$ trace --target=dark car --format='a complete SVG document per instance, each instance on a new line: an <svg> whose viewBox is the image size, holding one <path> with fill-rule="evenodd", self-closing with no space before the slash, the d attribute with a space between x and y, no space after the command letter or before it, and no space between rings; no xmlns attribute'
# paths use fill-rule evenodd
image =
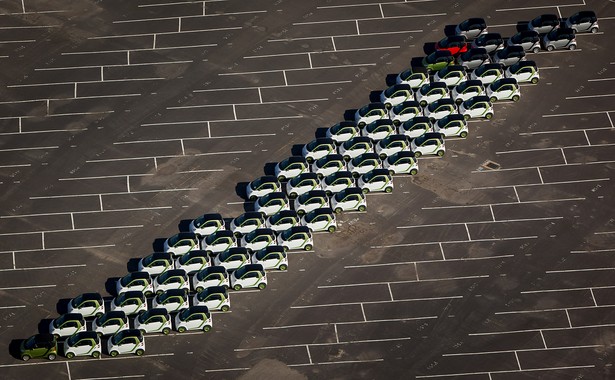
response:
<svg viewBox="0 0 615 380"><path fill-rule="evenodd" d="M469 40L475 39L481 35L487 33L487 24L483 18L470 18L463 21L456 26L455 31L455 35L463 35Z"/></svg>
<svg viewBox="0 0 615 380"><path fill-rule="evenodd" d="M529 30L534 30L540 34L544 34L548 33L554 29L558 28L560 24L560 20L557 15L553 14L542 14L529 22L528 27Z"/></svg>
<svg viewBox="0 0 615 380"><path fill-rule="evenodd" d="M487 33L480 36L475 40L473 41L471 46L474 48L486 48L487 53L491 53L500 49L504 48L504 41L500 33Z"/></svg>

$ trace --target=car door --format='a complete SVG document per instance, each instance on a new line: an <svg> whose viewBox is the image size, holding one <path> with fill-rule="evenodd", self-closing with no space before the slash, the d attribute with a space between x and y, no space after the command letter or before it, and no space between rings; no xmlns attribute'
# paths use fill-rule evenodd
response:
<svg viewBox="0 0 615 380"><path fill-rule="evenodd" d="M123 338L120 342L118 342L117 348L120 353L124 353L133 352L138 348L138 339L134 337L128 336Z"/></svg>
<svg viewBox="0 0 615 380"><path fill-rule="evenodd" d="M72 351L74 352L76 356L78 356L89 355L96 346L94 342L91 339L87 338L83 338L85 339L81 339L77 342L75 344Z"/></svg>
<svg viewBox="0 0 615 380"><path fill-rule="evenodd" d="M102 327L103 336L104 335L111 335L127 327L120 318L111 318L111 319L106 320Z"/></svg>

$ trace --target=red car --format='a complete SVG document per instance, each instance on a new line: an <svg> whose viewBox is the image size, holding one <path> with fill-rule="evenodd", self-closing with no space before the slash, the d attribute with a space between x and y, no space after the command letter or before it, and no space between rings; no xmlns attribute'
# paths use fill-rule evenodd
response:
<svg viewBox="0 0 615 380"><path fill-rule="evenodd" d="M468 44L465 36L461 35L454 35L452 36L448 36L442 39L435 44L436 50L446 50L450 52L454 56L458 56L468 50Z"/></svg>

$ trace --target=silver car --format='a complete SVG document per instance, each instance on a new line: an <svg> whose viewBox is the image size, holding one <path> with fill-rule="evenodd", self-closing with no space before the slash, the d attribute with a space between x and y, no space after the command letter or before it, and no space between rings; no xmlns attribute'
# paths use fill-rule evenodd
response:
<svg viewBox="0 0 615 380"><path fill-rule="evenodd" d="M572 50L576 49L577 44L574 30L570 28L559 28L555 29L543 37L542 43L547 51L552 51L558 49L567 49Z"/></svg>
<svg viewBox="0 0 615 380"><path fill-rule="evenodd" d="M540 42L541 39L537 31L531 30L523 30L510 37L507 41L507 46L522 46L525 51L528 52L538 53L541 49Z"/></svg>
<svg viewBox="0 0 615 380"><path fill-rule="evenodd" d="M576 33L583 32L587 32L596 33L599 29L598 21L595 12L589 10L585 11L581 11L574 14L567 19L566 18L565 27L573 29Z"/></svg>
<svg viewBox="0 0 615 380"><path fill-rule="evenodd" d="M486 49L487 53L491 53L504 48L504 41L500 33L487 33L480 36L475 40L471 43L471 48L482 48Z"/></svg>
<svg viewBox="0 0 615 380"><path fill-rule="evenodd" d="M525 50L520 46L509 46L495 53L493 61L507 67L519 62L520 61L525 60Z"/></svg>
<svg viewBox="0 0 615 380"><path fill-rule="evenodd" d="M546 34L559 27L560 21L556 14L544 14L535 18L529 22L528 27L529 30L533 30L540 34Z"/></svg>
<svg viewBox="0 0 615 380"><path fill-rule="evenodd" d="M481 35L487 33L487 24L483 18L470 18L463 21L456 26L455 31L455 35L463 35L469 40L475 39Z"/></svg>
<svg viewBox="0 0 615 380"><path fill-rule="evenodd" d="M490 63L490 57L485 48L472 48L457 57L457 64L463 66L468 70L472 70L483 64Z"/></svg>

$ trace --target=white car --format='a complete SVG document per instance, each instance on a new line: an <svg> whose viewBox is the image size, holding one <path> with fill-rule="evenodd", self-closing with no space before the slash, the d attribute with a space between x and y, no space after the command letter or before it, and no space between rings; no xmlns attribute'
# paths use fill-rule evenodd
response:
<svg viewBox="0 0 615 380"><path fill-rule="evenodd" d="M572 28L558 28L550 32L542 38L542 44L548 52L549 51L558 50L562 49L575 50L577 46L576 37L575 31Z"/></svg>
<svg viewBox="0 0 615 380"><path fill-rule="evenodd" d="M129 329L129 322L128 318L124 312L119 310L113 310L115 311L110 311L98 317L96 317L92 323L91 330L97 333L99 337L105 336L112 335L122 330Z"/></svg>
<svg viewBox="0 0 615 380"><path fill-rule="evenodd" d="M356 136L360 136L360 130L357 125L354 121L343 121L334 125L327 129L326 133L326 137L333 139L338 145Z"/></svg>
<svg viewBox="0 0 615 380"><path fill-rule="evenodd" d="M418 116L415 118L407 121L400 125L399 129L399 133L413 139L433 130L433 124L429 118L424 116Z"/></svg>
<svg viewBox="0 0 615 380"><path fill-rule="evenodd" d="M230 230L238 237L246 234L253 231L258 228L264 225L265 219L262 213L258 212L246 212L238 216L233 219L230 224Z"/></svg>
<svg viewBox="0 0 615 380"><path fill-rule="evenodd" d="M300 195L312 190L320 189L320 179L317 173L307 172L293 178L287 182L286 187L286 193L290 199L293 199Z"/></svg>
<svg viewBox="0 0 615 380"><path fill-rule="evenodd" d="M574 14L567 18L565 22L565 26L574 30L575 33L584 32L596 33L599 29L598 20L596 15L594 11L588 10L584 10Z"/></svg>
<svg viewBox="0 0 615 380"><path fill-rule="evenodd" d="M380 168L382 164L378 154L369 152L371 153L365 153L352 159L348 164L348 170L352 173L355 178L371 170L376 168Z"/></svg>
<svg viewBox="0 0 615 380"><path fill-rule="evenodd" d="M459 114L463 115L466 120L473 118L481 118L492 119L494 112L492 104L488 96L475 96L463 102L459 107Z"/></svg>
<svg viewBox="0 0 615 380"><path fill-rule="evenodd" d="M298 215L302 215L315 209L329 206L329 198L324 190L313 190L303 194L296 199L294 203L294 209Z"/></svg>
<svg viewBox="0 0 615 380"><path fill-rule="evenodd" d="M451 90L451 99L458 105L474 96L484 95L485 91L483 84L480 80L468 80L460 83Z"/></svg>
<svg viewBox="0 0 615 380"><path fill-rule="evenodd" d="M206 306L210 310L217 310L225 312L230 310L230 299L226 287L222 286L217 286L211 287L205 289L201 292L196 293L193 298L193 305L198 306Z"/></svg>
<svg viewBox="0 0 615 380"><path fill-rule="evenodd" d="M413 90L419 88L423 85L429 82L429 76L426 69L423 67L412 67L400 73L396 76L396 83L401 84L408 84Z"/></svg>
<svg viewBox="0 0 615 380"><path fill-rule="evenodd" d="M517 102L520 98L521 94L520 87L515 79L511 78L503 78L493 82L488 86L486 90L486 94L492 102L500 100L511 100Z"/></svg>
<svg viewBox="0 0 615 380"><path fill-rule="evenodd" d="M247 234L242 238L241 242L241 246L246 248L249 253L259 250L268 246L276 244L276 235L274 231L270 229L266 228L259 228Z"/></svg>
<svg viewBox="0 0 615 380"><path fill-rule="evenodd" d="M107 348L110 356L114 357L120 354L134 354L141 357L145 352L145 341L143 335L139 330L133 329L129 329L118 332L110 338L107 343Z"/></svg>
<svg viewBox="0 0 615 380"><path fill-rule="evenodd" d="M431 103L426 107L424 111L424 115L429 118L433 122L439 120L449 115L457 113L457 108L455 103L452 99L448 98L443 98L435 101Z"/></svg>
<svg viewBox="0 0 615 380"><path fill-rule="evenodd" d="M211 255L219 253L231 248L237 246L237 240L235 236L232 231L226 230L220 230L204 238L201 242L202 250L206 251L207 254ZM271 194L269 194L264 197L267 197ZM270 193L273 194L278 194L276 193Z"/></svg>
<svg viewBox="0 0 615 380"><path fill-rule="evenodd" d="M312 172L317 174L318 178L322 178L329 175L342 170L346 170L346 163L342 155L338 154L330 154L326 156L319 159L312 164Z"/></svg>
<svg viewBox="0 0 615 380"><path fill-rule="evenodd" d="M395 106L389 111L389 117L393 122L394 126L399 126L404 122L412 119L418 116L422 115L422 109L419 103L414 100L409 100L411 101L406 101Z"/></svg>
<svg viewBox="0 0 615 380"><path fill-rule="evenodd" d="M313 241L311 233L308 227L304 226L295 226L279 234L277 243L282 246L287 250L297 250L302 249L306 251L312 250L313 246Z"/></svg>
<svg viewBox="0 0 615 380"><path fill-rule="evenodd" d="M153 288L151 276L146 272L132 272L117 280L116 285L116 293L120 294L127 291L141 291L147 298L153 294ZM178 260L185 256L185 255L178 258Z"/></svg>
<svg viewBox="0 0 615 380"><path fill-rule="evenodd" d="M246 196L250 201L254 201L258 198L267 194L273 192L281 191L281 187L280 183L276 177L271 175L266 175L258 178L250 182L246 187Z"/></svg>
<svg viewBox="0 0 615 380"><path fill-rule="evenodd" d="M538 83L540 78L539 73L538 67L534 61L522 61L509 67L508 67L505 73L505 77L515 79L519 83L530 83L534 84Z"/></svg>
<svg viewBox="0 0 615 380"><path fill-rule="evenodd" d="M503 78L504 74L503 66L497 63L490 63L488 64L482 65L475 69L470 75L470 79L475 80L479 80L484 84L482 85L487 85L498 79Z"/></svg>
<svg viewBox="0 0 615 380"><path fill-rule="evenodd" d="M266 227L271 229L276 232L280 232L299 224L300 220L298 214L293 210L284 210L271 216L267 218L265 225Z"/></svg>
<svg viewBox="0 0 615 380"><path fill-rule="evenodd" d="M417 100L422 107L426 107L430 103L435 101L449 96L449 92L448 88L446 84L442 82L434 82L432 83L428 83L424 85L417 91L415 95Z"/></svg>
<svg viewBox="0 0 615 380"><path fill-rule="evenodd" d="M211 266L200 271L195 274L192 278L192 289L197 292L200 292L209 287L214 286L230 286L228 275L228 273L224 267L220 266Z"/></svg>
<svg viewBox="0 0 615 380"><path fill-rule="evenodd" d="M138 271L147 273L151 276L155 276L160 274L170 269L174 269L174 263L172 257L170 253L160 252L155 252L139 260L138 265Z"/></svg>
<svg viewBox="0 0 615 380"><path fill-rule="evenodd" d="M212 213L208 214L204 214L193 220L191 222L189 226L189 230L194 233L202 237L209 235L219 230L225 229L225 223L223 217L218 213Z"/></svg>
<svg viewBox="0 0 615 380"><path fill-rule="evenodd" d="M231 271L249 263L250 263L250 255L246 247L233 247L221 253L214 258L214 263L216 266L220 266L224 267L227 271Z"/></svg>
<svg viewBox="0 0 615 380"><path fill-rule="evenodd" d="M212 320L211 315L207 307L197 305L187 308L175 316L175 327L178 332L181 333L188 331L200 330L206 332L210 331L212 328Z"/></svg>
<svg viewBox="0 0 615 380"><path fill-rule="evenodd" d="M183 255L189 252L194 249L199 249L199 240L196 234L191 232L181 232L174 235L165 240L164 245L163 251L170 253L174 256L178 256Z"/></svg>
<svg viewBox="0 0 615 380"><path fill-rule="evenodd" d="M413 90L409 84L402 83L400 84L396 84L384 90L380 94L380 102L384 104L386 108L390 109L390 108L408 100L413 100Z"/></svg>
<svg viewBox="0 0 615 380"><path fill-rule="evenodd" d="M353 175L348 171L340 171L324 178L322 182L322 187L325 192L329 195L336 193L344 189L354 185L355 181Z"/></svg>
<svg viewBox="0 0 615 380"><path fill-rule="evenodd" d="M142 313L134 319L134 328L140 330L143 334L148 333L154 333L158 332L168 336L172 328L172 322L171 317L167 310L163 308L153 308Z"/></svg>
<svg viewBox="0 0 615 380"><path fill-rule="evenodd" d="M483 18L469 18L458 24L455 28L455 35L461 35L465 36L469 40L474 39L486 33L487 33L487 24Z"/></svg>
<svg viewBox="0 0 615 380"><path fill-rule="evenodd" d="M302 217L302 224L307 227L308 227L310 231L315 232L326 231L332 233L337 229L337 224L336 219L334 213L332 209L328 207L320 208L311 211Z"/></svg>
<svg viewBox="0 0 615 380"><path fill-rule="evenodd" d="M446 84L449 88L455 86L461 82L467 80L467 75L465 67L460 65L450 65L440 70L434 75L433 80L435 82L442 82Z"/></svg>
<svg viewBox="0 0 615 380"><path fill-rule="evenodd" d="M464 115L458 114L453 114L441 119L437 121L434 125L434 132L439 133L447 137L458 136L463 138L467 137L468 131L468 127L466 119ZM472 102L469 100L465 102Z"/></svg>
<svg viewBox="0 0 615 380"><path fill-rule="evenodd" d="M154 297L152 301L152 308L164 308L167 312L172 313L182 310L189 307L189 303L188 292L184 289L171 289L160 294Z"/></svg>
<svg viewBox="0 0 615 380"><path fill-rule="evenodd" d="M50 321L49 326L49 333L53 335L57 338L70 336L78 332L82 331L86 331L86 323L84 318L82 314L76 313L68 313L60 316Z"/></svg>
<svg viewBox="0 0 615 380"><path fill-rule="evenodd" d="M360 188L356 187L353 187L346 189L332 197L331 202L331 206L335 213L340 213L343 211L358 211L362 212L366 210L367 206L366 198L364 194Z"/></svg>
<svg viewBox="0 0 615 380"><path fill-rule="evenodd" d="M231 286L236 292L244 288L257 288L262 290L266 288L267 284L267 276L264 267L260 264L249 264L233 272L230 277Z"/></svg>
<svg viewBox="0 0 615 380"><path fill-rule="evenodd" d="M392 177L387 169L376 169L364 174L359 178L357 182L357 186L365 193L376 192L381 192L392 193L394 186Z"/></svg>
<svg viewBox="0 0 615 380"><path fill-rule="evenodd" d="M400 151L409 150L410 145L410 141L407 135L400 134L394 134L382 140L376 144L375 150L381 160L383 160L388 156Z"/></svg>
<svg viewBox="0 0 615 380"><path fill-rule="evenodd" d="M373 141L377 141L382 139L390 135L395 133L396 129L393 121L387 118L388 119L380 119L370 123L363 127L362 131L362 135L369 138Z"/></svg>
<svg viewBox="0 0 615 380"><path fill-rule="evenodd" d="M386 118L388 117L388 111L386 107L383 103L370 103L358 109L355 113L355 121L360 129L366 125L374 121Z"/></svg>
<svg viewBox="0 0 615 380"><path fill-rule="evenodd" d="M264 269L270 269L287 270L288 266L288 258L286 252L282 246L276 245L271 245L253 253L251 259L253 264L258 264L262 265Z"/></svg>
<svg viewBox="0 0 615 380"><path fill-rule="evenodd" d="M147 302L145 297L142 292L138 291L131 291L120 294L116 297L110 302L110 311L123 311L126 315L130 315L137 314L143 311L147 310Z"/></svg>
<svg viewBox="0 0 615 380"><path fill-rule="evenodd" d="M288 199L284 193L280 192L275 192L266 195L260 198L255 202L254 207L255 211L262 213L266 216L270 216L276 213L281 211L290 209L289 203Z"/></svg>
<svg viewBox="0 0 615 380"><path fill-rule="evenodd" d="M416 175L419 169L418 166L418 162L415 157L414 153L411 151L400 151L388 157L383 162L383 168L388 170L391 175L396 174L405 174Z"/></svg>
<svg viewBox="0 0 615 380"><path fill-rule="evenodd" d="M368 137L362 136L357 136L345 142L338 147L338 152L343 156L346 161L348 161L357 156L364 153L373 151L373 144L372 140Z"/></svg>
<svg viewBox="0 0 615 380"><path fill-rule="evenodd" d="M63 345L64 347L64 353L67 358L71 359L76 356L90 356L94 358L99 358L101 354L102 348L100 338L95 332L89 331L82 331L76 333L66 340Z"/></svg>
<svg viewBox="0 0 615 380"><path fill-rule="evenodd" d="M67 307L67 313L76 313L80 314L85 318L102 315L105 311L105 305L103 299L101 295L97 293L84 293L70 300Z"/></svg>
<svg viewBox="0 0 615 380"><path fill-rule="evenodd" d="M541 51L540 38L539 33L533 30L522 30L510 37L507 41L507 45L511 46L515 45L520 46L527 52L537 53Z"/></svg>
<svg viewBox="0 0 615 380"><path fill-rule="evenodd" d="M445 147L444 136L443 134L434 132L430 132L422 135L412 140L411 145L411 151L414 152L416 159L424 155L433 155L444 156L446 149Z"/></svg>
<svg viewBox="0 0 615 380"><path fill-rule="evenodd" d="M333 139L325 137L323 138L317 138L308 143L303 146L302 150L302 154L306 161L311 164L315 161L336 151L336 145Z"/></svg>
<svg viewBox="0 0 615 380"><path fill-rule="evenodd" d="M185 270L181 269L173 269L163 273L155 278L153 282L154 290L157 295L171 289L185 289L189 292L189 285L188 276Z"/></svg>
<svg viewBox="0 0 615 380"><path fill-rule="evenodd" d="M276 164L274 171L276 176L279 181L284 181L291 178L295 177L305 172L309 171L309 167L307 162L305 158L301 156L291 156Z"/></svg>
<svg viewBox="0 0 615 380"><path fill-rule="evenodd" d="M188 274L194 273L199 271L209 266L210 266L210 259L208 255L205 251L201 250L194 250L176 259L175 264L175 268L180 270L184 270Z"/></svg>

